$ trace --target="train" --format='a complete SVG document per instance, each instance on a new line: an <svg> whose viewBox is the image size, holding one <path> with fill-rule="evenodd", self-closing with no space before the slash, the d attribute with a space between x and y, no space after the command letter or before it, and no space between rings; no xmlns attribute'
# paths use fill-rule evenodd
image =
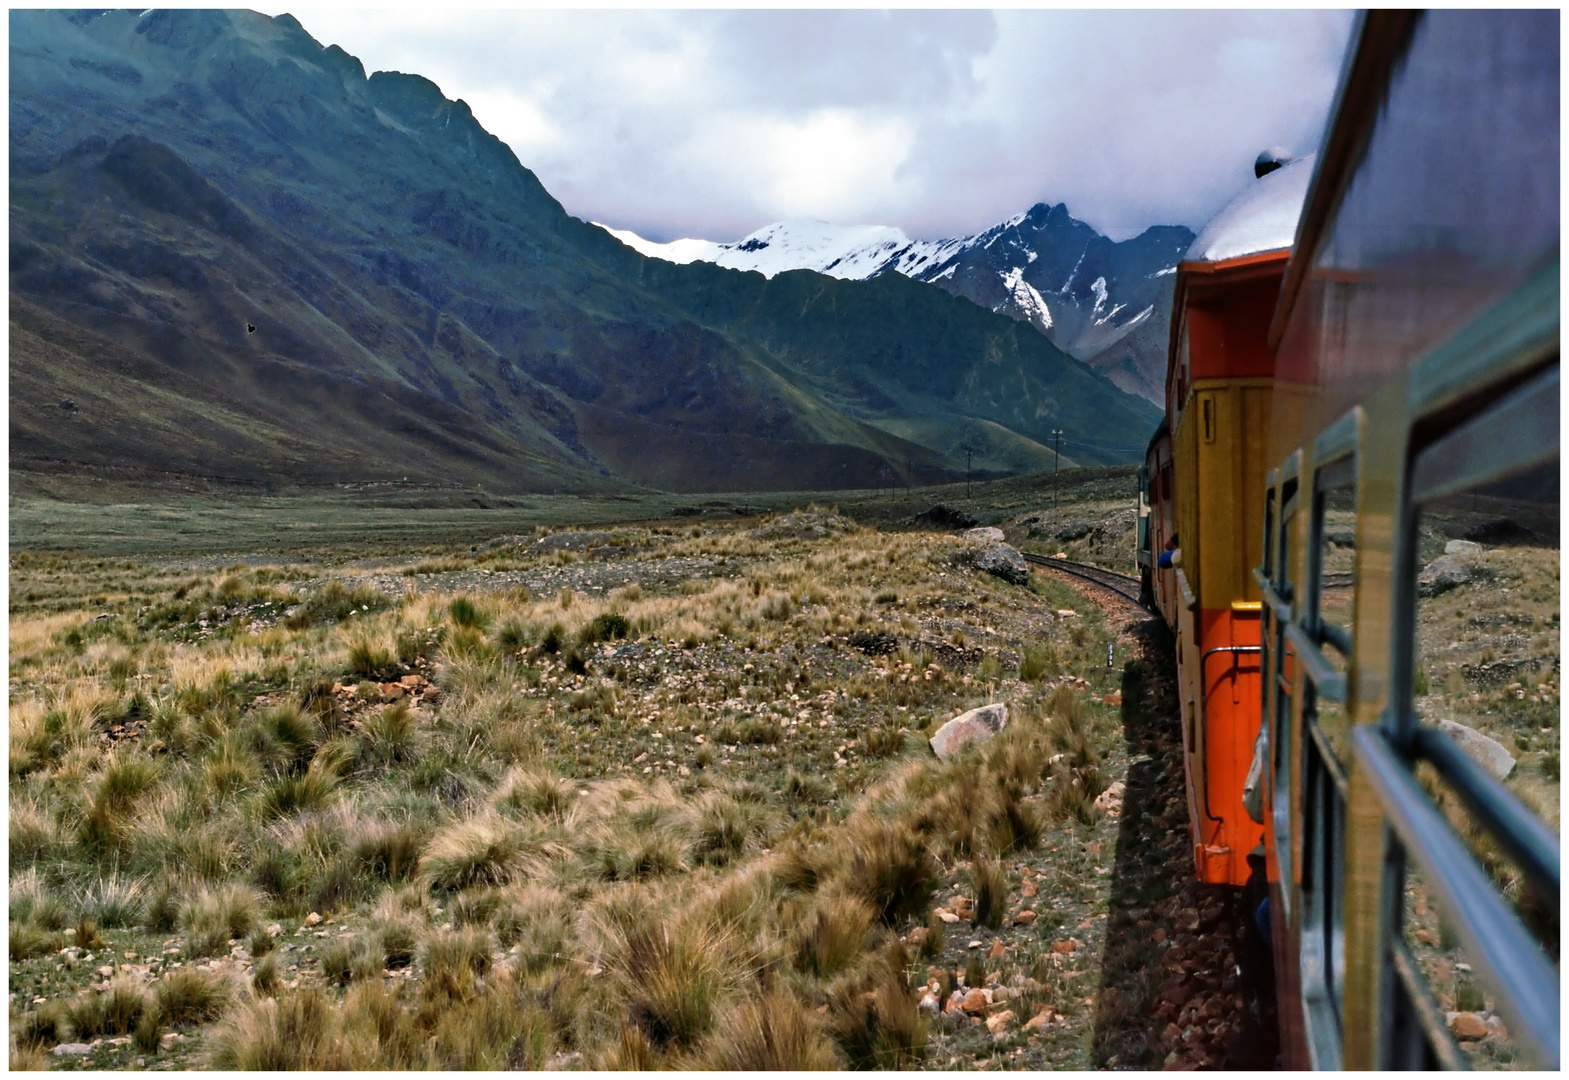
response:
<svg viewBox="0 0 1569 1080"><path fill-rule="evenodd" d="M1559 374L1559 12L1547 11L1369 11L1356 17L1326 130L1314 154L1262 153L1256 181L1202 230L1175 273L1164 412L1139 473L1138 563L1145 598L1174 634L1194 875L1242 893L1247 924L1260 935L1278 1017L1279 1064L1292 1069L1559 1067L1558 854L1556 731L1556 683L1556 655ZM1465 626L1515 625L1547 626L1553 655L1499 690L1484 681L1499 662L1448 663ZM1526 615L1494 586L1446 591L1436 566L1466 576L1461 557L1496 559L1474 573L1505 574L1511 557L1540 570L1553 617ZM1518 520L1538 521L1531 550L1447 538L1442 528L1529 532ZM1549 784L1490 767L1542 742L1555 748L1532 757ZM1498 739L1436 714L1451 705L1481 710ZM1449 688L1434 698L1428 672L1447 665Z"/></svg>

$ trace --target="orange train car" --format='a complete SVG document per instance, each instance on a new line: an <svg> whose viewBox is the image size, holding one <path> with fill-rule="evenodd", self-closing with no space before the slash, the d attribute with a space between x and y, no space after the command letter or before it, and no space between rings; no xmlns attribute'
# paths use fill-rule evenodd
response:
<svg viewBox="0 0 1569 1080"><path fill-rule="evenodd" d="M1155 603L1176 635L1192 848L1199 881L1244 886L1252 873L1247 857L1263 842L1263 827L1244 807L1244 792L1260 721L1260 596L1251 572L1259 561L1262 527L1259 491L1263 490L1274 360L1266 340L1313 158L1290 162L1281 152L1260 155L1255 183L1207 225L1177 268L1166 384L1166 420L1150 444L1145 467L1150 514L1148 568Z"/></svg>

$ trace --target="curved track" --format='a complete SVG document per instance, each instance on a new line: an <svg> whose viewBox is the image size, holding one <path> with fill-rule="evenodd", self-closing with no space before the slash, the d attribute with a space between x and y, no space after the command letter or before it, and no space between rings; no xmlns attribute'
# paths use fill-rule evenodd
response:
<svg viewBox="0 0 1569 1080"><path fill-rule="evenodd" d="M1022 553L1027 562L1059 571L1091 582L1117 593L1124 598L1140 606L1140 580L1136 577L1096 566L1058 558L1050 558L1029 553Z"/></svg>

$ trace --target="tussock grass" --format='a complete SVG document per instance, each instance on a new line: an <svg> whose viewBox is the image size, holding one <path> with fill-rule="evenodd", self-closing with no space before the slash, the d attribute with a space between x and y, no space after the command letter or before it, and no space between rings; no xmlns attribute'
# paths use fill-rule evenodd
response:
<svg viewBox="0 0 1569 1080"><path fill-rule="evenodd" d="M841 1063L833 1044L817 1017L790 993L776 990L759 999L746 999L729 1011L718 1026L718 1033L694 1064L699 1068L743 1072L766 1071L814 1071L837 1069Z"/></svg>
<svg viewBox="0 0 1569 1080"><path fill-rule="evenodd" d="M228 977L216 972L204 971L194 967L183 967L168 973L156 982L154 990L158 1016L165 1025L184 1025L202 1023L216 1019L221 1016L235 994L234 985Z"/></svg>
<svg viewBox="0 0 1569 1080"><path fill-rule="evenodd" d="M14 619L11 765L12 956L59 949L78 914L95 920L113 950L132 925L185 937L180 978L157 979L151 1006L110 1010L149 1046L168 1025L206 1027L207 1065L282 1068L541 1068L563 1051L582 1051L584 1065L727 1068L904 1067L920 1060L926 1032L890 943L913 925L927 925L923 957L942 949L942 925L928 916L942 860L961 853L982 867L1038 842L1060 765L1090 791L1104 736L1075 690L1053 695L1052 677L1095 649L1065 636L1037 675L1028 649L1013 682L1016 640L999 646L991 614L1037 601L1023 590L950 578L950 538L865 532L810 541L709 528L667 537L660 552L739 563L741 575L595 590L426 594L396 603L347 581L267 600L298 609L271 627L242 627L211 616L261 580L236 570L160 585L159 603L197 602L209 623ZM1016 721L986 748L944 765L929 759L919 735L965 707L1005 697ZM413 672L434 684L411 704L333 690ZM190 961L227 953L238 938L256 959L247 984L217 982ZM281 948L264 925L295 925L311 911L334 918L309 953ZM844 647L853 630L898 635L889 652ZM111 753L100 734L146 722L145 730ZM985 642L991 682L970 645L962 656L942 642ZM547 560L519 553L515 566L536 569ZM592 568L572 554L562 571Z"/></svg>

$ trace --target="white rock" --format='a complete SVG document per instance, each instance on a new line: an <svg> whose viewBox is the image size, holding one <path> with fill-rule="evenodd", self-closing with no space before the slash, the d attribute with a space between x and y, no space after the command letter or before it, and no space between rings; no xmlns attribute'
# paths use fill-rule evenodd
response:
<svg viewBox="0 0 1569 1080"><path fill-rule="evenodd" d="M1454 555L1477 555L1482 553L1484 549L1482 545L1476 542L1459 539L1455 539L1447 542L1445 546L1445 554Z"/></svg>
<svg viewBox="0 0 1569 1080"><path fill-rule="evenodd" d="M1501 781L1508 777L1515 765L1515 759L1506 748L1496 741L1474 729L1450 720L1440 718L1434 721L1434 726L1454 740L1463 752L1475 762Z"/></svg>
<svg viewBox="0 0 1569 1080"><path fill-rule="evenodd" d="M993 527L976 527L965 531L962 535L964 539L979 542L1003 542L1005 538L1003 531L999 528Z"/></svg>
<svg viewBox="0 0 1569 1080"><path fill-rule="evenodd" d="M944 724L929 741L938 759L946 761L963 746L973 741L985 741L1004 728L1008 722L1008 711L1005 703L992 703L963 713Z"/></svg>
<svg viewBox="0 0 1569 1080"><path fill-rule="evenodd" d="M61 1043L54 1047L52 1053L56 1056L61 1056L87 1054L91 1051L91 1045L84 1043Z"/></svg>

